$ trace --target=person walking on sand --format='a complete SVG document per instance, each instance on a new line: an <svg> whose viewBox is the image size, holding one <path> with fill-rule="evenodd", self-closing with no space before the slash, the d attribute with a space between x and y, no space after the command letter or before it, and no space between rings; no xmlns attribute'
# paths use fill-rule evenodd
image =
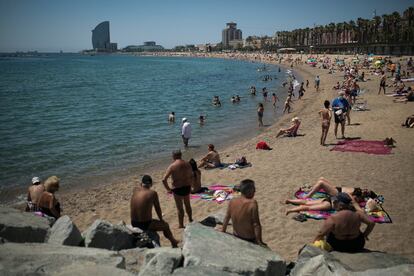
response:
<svg viewBox="0 0 414 276"><path fill-rule="evenodd" d="M240 188L241 196L233 199L229 203L221 231L225 233L227 229L228 224L231 218L233 229L233 235L243 240L263 246L267 246L262 240L262 229L259 217L258 204L254 198L255 192L255 184L253 180L245 179L240 182Z"/></svg>
<svg viewBox="0 0 414 276"><path fill-rule="evenodd" d="M320 145L325 146L326 144L325 145L326 138L329 130L332 114L331 116L331 112L329 108L330 106L330 102L327 100L325 100L324 105L324 109L322 109L318 112L321 117L322 121L322 132L320 140Z"/></svg>
<svg viewBox="0 0 414 276"><path fill-rule="evenodd" d="M339 92L339 96L333 100L332 105L332 109L334 113L335 126L334 131L335 136L337 139L337 133L338 125L341 124L341 135L342 133L341 139L345 139L344 132L345 134L345 130L346 112L347 114L349 108L349 104L347 100L344 97L345 94L343 91Z"/></svg>
<svg viewBox="0 0 414 276"><path fill-rule="evenodd" d="M310 87L309 86L309 80L306 80L306 88Z"/></svg>
<svg viewBox="0 0 414 276"><path fill-rule="evenodd" d="M193 178L192 168L190 164L182 159L182 154L180 150L177 150L172 153L173 162L167 169L162 181L164 185L165 189L173 194L176 205L178 216L179 228L184 228L184 206L190 223L193 221L192 216L192 210L190 202L191 184L192 186ZM172 178L171 188L169 187L168 182L168 177Z"/></svg>
<svg viewBox="0 0 414 276"><path fill-rule="evenodd" d="M386 88L385 90L386 84L386 76L384 71L381 72L380 84L378 94L379 95L381 91L381 87L383 89L384 93L385 96L386 92Z"/></svg>
<svg viewBox="0 0 414 276"><path fill-rule="evenodd" d="M284 108L283 113L284 115L285 111L288 111L289 114L291 109L291 104L293 103L291 99L291 96L288 96L284 104Z"/></svg>
<svg viewBox="0 0 414 276"><path fill-rule="evenodd" d="M299 93L298 100L300 100L303 96L305 91L306 91L303 86L304 86L304 83L302 82L298 92Z"/></svg>
<svg viewBox="0 0 414 276"><path fill-rule="evenodd" d="M142 179L140 187L136 187L133 192L130 202L130 208L131 226L139 228L144 231L163 231L164 236L170 241L172 247L176 249L178 242L174 237L171 231L168 223L163 220L162 213L157 192L151 189L153 182L151 176L145 174ZM153 206L159 219L160 220L152 219L152 212Z"/></svg>
<svg viewBox="0 0 414 276"><path fill-rule="evenodd" d="M264 126L263 122L264 108L263 104L261 103L259 103L257 113L258 117L259 127L263 127Z"/></svg>
<svg viewBox="0 0 414 276"><path fill-rule="evenodd" d="M190 124L187 119L188 118L183 118L182 121L183 124L182 125L181 133L183 141L185 147L188 147L188 143L190 138L191 138L192 129Z"/></svg>
<svg viewBox="0 0 414 276"><path fill-rule="evenodd" d="M319 90L320 82L320 78L318 75L315 79L315 86L317 93Z"/></svg>
<svg viewBox="0 0 414 276"><path fill-rule="evenodd" d="M279 99L274 92L273 94L272 92L272 105L275 110L276 108L276 104L279 100Z"/></svg>

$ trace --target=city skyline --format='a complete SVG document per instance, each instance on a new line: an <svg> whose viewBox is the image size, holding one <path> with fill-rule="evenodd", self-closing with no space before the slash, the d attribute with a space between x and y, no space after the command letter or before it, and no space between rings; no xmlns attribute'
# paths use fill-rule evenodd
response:
<svg viewBox="0 0 414 276"><path fill-rule="evenodd" d="M359 17L366 18L372 18L374 11L379 15L396 11L400 13L412 3L412 1L356 1L338 2L325 0L311 1L301 1L283 4L279 1L220 1L212 0L208 2L182 1L159 1L155 3L140 3L129 1L124 1L115 3L107 1L77 1L65 2L44 0L34 1L20 0L12 1L0 0L0 52L10 52L36 50L42 52L57 52L61 50L69 53L91 48L91 30L102 21L111 21L111 40L116 41L119 49L129 45L139 44L143 41L156 41L167 48L171 48L178 45L220 42L223 25L230 21L237 22L238 26L243 32L243 37L254 35L264 35L273 36L276 31L289 30L351 20L355 20Z"/></svg>

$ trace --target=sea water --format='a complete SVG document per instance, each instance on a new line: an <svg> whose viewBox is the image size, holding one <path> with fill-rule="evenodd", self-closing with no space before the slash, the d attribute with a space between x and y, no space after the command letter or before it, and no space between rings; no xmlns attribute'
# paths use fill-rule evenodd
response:
<svg viewBox="0 0 414 276"><path fill-rule="evenodd" d="M157 160L169 160L171 150L183 148L180 134L181 120L185 116L193 126L193 136L190 140L190 150L202 152L206 150L206 144L224 145L257 134L260 130L257 126L257 104L264 101L260 93L263 86L268 88L269 94L265 109L265 125L274 122L281 110L273 112L271 104L271 93L275 91L283 103L285 91L280 86L284 73L279 73L276 67L267 65L266 71L256 70L264 65L245 61L205 58L153 57L141 57L126 55L55 55L33 57L0 59L0 193L4 194L9 188L27 186L34 175L45 179L51 175L59 176L64 186L91 185L95 182L107 182L114 177L126 176ZM214 95L221 97L222 107L215 107L210 103ZM176 124L168 124L167 117L173 110L176 115ZM230 102L231 95L241 95L241 102L235 105ZM263 75L279 76L277 80L262 82ZM257 88L257 97L250 96L249 88L254 84ZM200 115L206 116L205 126L200 126L197 120Z"/></svg>

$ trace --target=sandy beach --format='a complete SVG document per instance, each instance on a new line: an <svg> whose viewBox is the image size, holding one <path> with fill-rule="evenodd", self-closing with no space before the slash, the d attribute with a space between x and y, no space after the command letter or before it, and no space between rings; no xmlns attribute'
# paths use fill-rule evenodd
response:
<svg viewBox="0 0 414 276"><path fill-rule="evenodd" d="M326 99L332 101L338 93L332 89L336 82L343 80L343 71L328 75L328 70L314 68L304 64L293 67L294 73L311 82L303 99L294 103L292 113L283 115L278 123L264 130L262 134L224 149L218 148L222 161L230 163L244 155L254 166L243 169L202 170L202 185L206 186L217 183L226 185L237 184L241 179L250 178L256 182L256 198L258 202L263 232L263 239L272 250L289 260L295 259L298 251L303 245L312 241L323 221L311 220L301 223L293 220L292 215L285 216L287 205L283 204L286 198L292 198L295 191L301 186L314 184L317 179L322 176L330 180L337 186L359 187L371 189L385 197L384 207L394 222L390 224L377 224L366 245L368 249L403 255L414 261L414 217L409 214L414 205L411 200L414 177L412 166L414 162L414 148L413 129L403 128L400 123L413 113L413 103L393 103L392 97L377 95L380 76L365 74L369 81L360 83L361 88L366 91L358 100L368 102L369 111L352 111L351 116L353 125L346 127L345 136L353 138L359 137L365 140L382 140L387 137L393 137L397 142L390 155L372 155L368 154L331 151L332 146L324 147L319 145L320 131L320 120L318 113ZM159 193L164 219L169 222L175 236L181 238L183 230L178 228L177 215L173 199L167 195L161 181L166 166L147 172L138 172L136 176L130 179L83 190L74 190L57 195L61 202L65 214L69 215L81 230L84 230L98 218L117 223L122 220L129 223L129 201L133 188L138 185L142 174L147 173L151 174L155 182L154 189ZM201 220L210 214L226 208L227 202L222 204L201 200L192 200L193 216L195 220ZM297 115L302 121L299 133L305 135L292 138L275 138L278 129L289 125L291 119ZM266 141L274 150L268 151L255 150L255 144L262 140ZM313 80L317 74L321 79L321 88L318 93L313 86ZM327 143L338 143L333 135L333 121L327 139ZM265 108L265 112L272 112L270 103ZM161 245L169 246L164 238Z"/></svg>

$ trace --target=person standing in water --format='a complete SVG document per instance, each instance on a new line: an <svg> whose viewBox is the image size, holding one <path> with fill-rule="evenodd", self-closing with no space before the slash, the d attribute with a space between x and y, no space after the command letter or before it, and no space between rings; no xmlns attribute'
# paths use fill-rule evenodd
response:
<svg viewBox="0 0 414 276"><path fill-rule="evenodd" d="M185 147L188 147L188 143L190 138L191 138L191 134L192 130L191 126L187 119L188 118L183 118L182 121L183 125L182 126L182 131L181 131L183 142Z"/></svg>
<svg viewBox="0 0 414 276"><path fill-rule="evenodd" d="M273 94L272 92L272 104L274 109L276 109L276 104L278 100L279 102L279 99L274 92Z"/></svg>
<svg viewBox="0 0 414 276"><path fill-rule="evenodd" d="M263 121L264 107L262 103L259 103L257 113L258 117L259 127L263 127L264 126Z"/></svg>

